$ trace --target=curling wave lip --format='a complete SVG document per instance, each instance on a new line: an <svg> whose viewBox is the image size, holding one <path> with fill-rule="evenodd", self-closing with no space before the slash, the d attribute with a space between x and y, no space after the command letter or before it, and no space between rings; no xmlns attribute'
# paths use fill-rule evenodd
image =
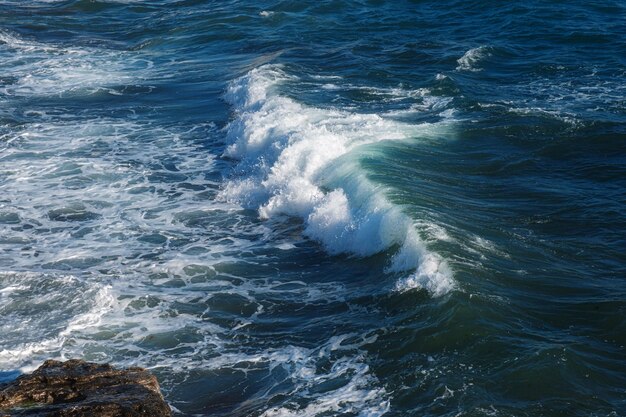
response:
<svg viewBox="0 0 626 417"><path fill-rule="evenodd" d="M233 107L235 116L227 128L228 146L224 154L239 161L221 193L221 198L257 210L262 219L277 218L284 215L297 217L303 220L307 236L321 243L329 254L346 253L361 257L370 256L395 247L400 247L391 258L387 270L391 272L414 271L410 276L398 282L396 289L425 288L434 296L444 295L455 287L452 273L444 259L428 250L420 238L411 219L385 197L385 192L370 181L358 162L359 153L367 147L386 140L404 140L431 134L439 128L438 124L413 125L386 119L376 114L359 114L338 110L309 107L276 93L280 84L289 80L298 80L276 65L264 65L231 82L225 97Z"/></svg>

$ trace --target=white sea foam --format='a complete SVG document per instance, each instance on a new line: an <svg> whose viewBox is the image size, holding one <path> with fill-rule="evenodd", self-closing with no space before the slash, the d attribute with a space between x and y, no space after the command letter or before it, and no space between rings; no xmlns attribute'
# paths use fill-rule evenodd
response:
<svg viewBox="0 0 626 417"><path fill-rule="evenodd" d="M214 203L209 207L197 196L206 193L208 182L204 175L212 170L213 158L185 139L196 132L173 132L136 123L111 119L84 120L32 123L11 133L0 156L3 194L7 210L17 215L21 222L41 228L37 233L32 228L16 230L0 229L0 239L21 239L32 247L27 252L17 247L13 254L6 252L0 256L1 261L16 268L31 269L33 260L27 254L37 256L37 265L50 269L67 269L75 266L84 271L95 266L117 268L121 259L134 253L154 250L154 244L140 240L145 236L160 233L165 244L185 239L192 228L181 227L181 223L195 219L222 216L238 207ZM199 246L214 253L226 249L218 238L198 235L178 252L171 252L172 256L184 257L184 250ZM98 220L78 236L76 226L91 219ZM169 177L173 175L186 186L175 189ZM164 166L164 149L170 152L169 165ZM240 240L233 239L226 244L230 251ZM212 130L211 126L195 126L199 131ZM254 230L249 233L262 234L264 230ZM246 236L246 229L242 227L240 236ZM177 199L170 198L173 192L177 193Z"/></svg>
<svg viewBox="0 0 626 417"><path fill-rule="evenodd" d="M0 369L19 369L25 372L35 367L34 359L43 356L60 354L66 343L72 339L77 332L83 332L99 325L104 315L110 310L114 300L108 285L84 282L70 275L53 275L28 272L0 272L0 285L4 286L0 300L0 314L7 319L0 324L0 330L5 336L0 345ZM39 311L37 315L28 312Z"/></svg>
<svg viewBox="0 0 626 417"><path fill-rule="evenodd" d="M503 109L514 114L558 121L574 129L584 126L592 120L611 120L617 114L624 113L624 98L626 94L626 85L623 81L623 77L610 78L597 76L595 67L568 69L561 66L556 67L564 72L535 77L533 80L514 83L506 87L507 100L501 100L491 103L478 103L482 108L491 109Z"/></svg>
<svg viewBox="0 0 626 417"><path fill-rule="evenodd" d="M263 412L262 417L309 417L333 414L355 414L374 417L384 415L390 408L387 392L379 386L377 378L371 374L363 352L359 352L359 346L367 340L362 339L355 345L343 345L343 341L355 335L341 335L331 339L317 349L307 349L290 347L271 353L268 357L272 367L281 366L289 370L291 379L296 382L295 394L299 397L307 399L305 403L289 402L279 407L273 407ZM346 381L331 389L326 389L311 398L307 393L334 381ZM333 366L326 372L320 370L316 363L321 360L327 360L334 356Z"/></svg>
<svg viewBox="0 0 626 417"><path fill-rule="evenodd" d="M209 230L184 225L188 219L214 215L236 221L233 206L200 197L203 191L175 187L183 181L190 186L207 186L206 172L212 170L213 159L194 146L186 135L139 123L111 119L58 121L43 114L35 115L42 123L32 123L12 133L13 141L2 151L2 184L6 208L18 213L22 223L35 224L40 230L27 229L9 232L31 241L2 256L20 269L33 268L33 262L51 272L15 273L10 280L1 280L0 313L9 320L0 323L0 330L15 337L0 344L0 369L31 371L47 358L64 359L79 357L97 361L113 361L120 366L140 365L152 368L165 368L167 374L183 380L192 373L229 371L246 372L252 365L259 371L286 375L281 383L292 391L295 402L287 401L260 411L270 415L309 416L332 413L359 413L378 417L389 408L389 397L370 370L362 344L371 343L371 337L342 336L305 347L290 343L265 347L265 340L248 339L246 329L258 322L269 300L296 300L301 306L343 302L346 292L339 282L321 283L244 278L218 264L229 259L228 253L240 253L252 244L261 245L258 227L248 231L245 223L222 227L212 222ZM154 260L137 257L161 249L138 239L157 232L167 241L190 240ZM50 213L59 207L98 215L97 220L66 221ZM220 313L219 305L226 296L245 308ZM19 318L20 303L45 310L45 314L29 311ZM164 149L177 156L165 168ZM185 177L173 183L167 181L168 173ZM282 241L275 245L287 251L293 247ZM57 271L66 268L86 278ZM167 380L162 382L165 389L173 385ZM163 175L163 181L151 177ZM146 189L137 195L136 188Z"/></svg>
<svg viewBox="0 0 626 417"><path fill-rule="evenodd" d="M457 61L458 65L455 70L462 71L481 71L481 68L479 66L480 62L491 55L490 48L483 45L469 50L460 58Z"/></svg>
<svg viewBox="0 0 626 417"><path fill-rule="evenodd" d="M513 106L508 109L509 112L524 115L528 115L546 117L552 118L568 124L574 127L581 125L581 122L578 118L576 114L568 112L561 108L556 109L552 110L547 109L538 107L517 107Z"/></svg>
<svg viewBox="0 0 626 417"><path fill-rule="evenodd" d="M428 290L434 295L444 294L453 287L452 275L445 261L435 254L428 251L416 231L412 220L386 198L385 191L371 182L359 165L358 159L361 152L377 142L392 140L402 140L436 135L441 126L432 124L410 125L387 119L375 114L360 114L331 109L308 107L275 92L280 83L293 78L276 66L263 66L234 81L229 88L225 98L233 105L236 116L227 129L230 145L224 154L240 161L233 177L226 185L220 195L226 200L238 202L248 207L258 209L261 218L269 219L287 215L302 218L305 224L305 234L321 243L330 254L346 253L362 256L368 256L398 246L398 250L389 263L389 271L416 270L411 288L419 286Z"/></svg>
<svg viewBox="0 0 626 417"><path fill-rule="evenodd" d="M11 76L14 80L3 87L1 91L8 95L58 95L70 93L92 94L101 91L107 91L113 94L120 94L116 88L138 82L135 73L145 73L152 66L149 61L119 51L86 47L69 47L26 39L7 31L0 31L0 51L5 61L2 65L5 76Z"/></svg>
<svg viewBox="0 0 626 417"><path fill-rule="evenodd" d="M257 339L248 340L239 330L263 313L263 305L255 299L269 293L284 299L292 296L301 303L321 303L345 292L334 282L327 287L298 282L245 281L236 285L219 279L196 280L193 273L183 271L176 265L159 266L146 263L133 266L139 272L125 275L125 279L104 285L84 281L68 275L48 275L32 273L0 273L0 281L12 290L8 292L23 291L10 300L0 299L0 313L19 309L15 302L47 307L36 323L24 323L23 330L26 342L7 341L11 346L0 351L0 369L19 369L23 372L30 372L46 358L66 359L78 356L101 361L114 361L120 366L134 366L138 364L152 368L166 368L169 374L186 376L190 372L246 371L251 368L283 377L267 386L267 391L289 385L292 400L264 410L264 416L313 416L331 413L359 413L363 415L380 416L389 409L389 395L370 371L363 346L376 342L376 334L343 334L321 342L317 347L303 347L290 344L264 348ZM226 294L235 295L256 307L248 313L240 312L230 323L222 318L215 324L209 306L212 299L218 300ZM182 287L169 287L158 281L141 282L139 277L148 271L164 275L163 281L177 277L186 281ZM58 327L50 336L36 334L49 323ZM16 317L11 316L6 326L16 326ZM59 313L67 310L63 322L59 323ZM120 350L126 354L119 357Z"/></svg>

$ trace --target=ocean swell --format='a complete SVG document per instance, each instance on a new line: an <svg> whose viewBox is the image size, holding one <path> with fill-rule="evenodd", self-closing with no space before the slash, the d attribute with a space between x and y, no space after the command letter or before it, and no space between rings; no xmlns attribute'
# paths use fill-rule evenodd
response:
<svg viewBox="0 0 626 417"><path fill-rule="evenodd" d="M303 219L305 235L321 243L329 254L345 253L365 257L388 250L395 250L386 269L390 272L415 271L398 283L396 289L425 288L434 296L445 294L454 287L452 273L444 260L438 255L429 251L421 240L412 220L385 197L385 190L370 181L359 163L359 155L369 146L382 141L411 139L432 134L437 128L437 124L412 125L384 118L376 114L360 114L334 109L316 108L302 104L277 92L279 84L295 78L276 65L266 65L253 70L231 83L224 97L234 108L235 117L227 128L228 146L224 154L238 161L233 174L220 193L222 198L259 211L261 219L275 219L281 216L291 216Z"/></svg>

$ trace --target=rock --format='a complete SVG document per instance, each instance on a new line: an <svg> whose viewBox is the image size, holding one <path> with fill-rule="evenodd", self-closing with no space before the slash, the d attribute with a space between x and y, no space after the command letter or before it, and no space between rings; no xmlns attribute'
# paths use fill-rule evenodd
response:
<svg viewBox="0 0 626 417"><path fill-rule="evenodd" d="M171 411L160 392L158 381L155 376L143 368L116 369L107 364L90 363L80 360L71 360L64 362L49 360L31 374L21 376L8 384L0 384L0 417L16 417L20 416L37 417L132 417L137 416L152 417L171 416Z"/></svg>

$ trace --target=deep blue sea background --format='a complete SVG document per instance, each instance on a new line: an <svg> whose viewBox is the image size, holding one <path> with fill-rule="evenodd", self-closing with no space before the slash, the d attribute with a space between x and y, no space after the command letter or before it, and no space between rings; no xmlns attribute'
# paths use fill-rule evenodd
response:
<svg viewBox="0 0 626 417"><path fill-rule="evenodd" d="M626 4L622 1L417 1L0 0L0 378L7 380L37 367L45 358L77 358L150 368L159 378L166 399L180 416L626 416Z"/></svg>

